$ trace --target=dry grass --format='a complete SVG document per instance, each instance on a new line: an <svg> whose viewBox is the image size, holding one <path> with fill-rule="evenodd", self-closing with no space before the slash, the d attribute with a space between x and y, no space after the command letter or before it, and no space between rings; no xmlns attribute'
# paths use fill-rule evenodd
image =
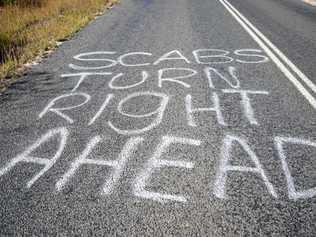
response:
<svg viewBox="0 0 316 237"><path fill-rule="evenodd" d="M46 2L42 6L24 7L16 5L11 5L0 7L0 87L7 83L8 78L17 74L17 69L27 62L42 54L46 50L56 47L56 41L65 39L88 23L96 14L104 9L106 4L110 4L115 2L115 0L43 0Z"/></svg>

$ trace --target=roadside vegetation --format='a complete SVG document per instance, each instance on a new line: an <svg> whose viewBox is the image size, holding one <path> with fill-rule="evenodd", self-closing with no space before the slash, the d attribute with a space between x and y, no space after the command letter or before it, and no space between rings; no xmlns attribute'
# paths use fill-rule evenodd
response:
<svg viewBox="0 0 316 237"><path fill-rule="evenodd" d="M0 90L16 76L21 69L23 64L35 59L36 56L43 55L46 51L56 47L56 42L65 40L85 25L99 13L104 10L106 6L113 4L117 0L0 0Z"/></svg>

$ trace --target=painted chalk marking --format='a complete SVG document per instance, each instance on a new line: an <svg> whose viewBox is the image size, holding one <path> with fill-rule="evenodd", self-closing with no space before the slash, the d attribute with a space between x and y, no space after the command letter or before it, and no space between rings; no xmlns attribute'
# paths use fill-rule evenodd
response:
<svg viewBox="0 0 316 237"><path fill-rule="evenodd" d="M230 79L226 77L216 69L211 67L206 67L204 70L204 72L208 80L209 86L211 88L215 89L214 82L213 84L214 77L217 78L218 78L226 82L230 87L235 88L240 88L240 82L236 74L237 70L235 67L231 66L229 66L228 69L230 75L232 79ZM215 76L212 76L213 75Z"/></svg>
<svg viewBox="0 0 316 237"><path fill-rule="evenodd" d="M213 107L203 108L192 108L192 97L189 93L186 97L185 100L186 112L187 124L192 127L197 127L197 125L194 118L194 113L201 112L215 112L216 114L217 121L220 125L225 126L227 125L224 120L221 110L218 96L216 92L212 92L212 99Z"/></svg>
<svg viewBox="0 0 316 237"><path fill-rule="evenodd" d="M81 53L73 57L77 62L84 63L102 63L102 65L96 66L83 66L72 63L68 65L70 69L79 70L96 70L107 69L119 65L126 67L144 67L152 65L156 66L164 62L171 62L176 60L187 64L191 64L191 62L180 50L172 50L172 51L165 53L156 60L143 60L143 57L152 58L153 54L149 52L128 52L117 57L117 59L109 58L98 58L98 56L107 56L116 55L117 53L113 51L101 51ZM192 51L192 53L195 63L204 65L219 64L226 64L235 61L244 64L259 64L268 62L269 58L263 54L261 49L238 49L232 52L221 49L197 49ZM304 81L311 86L312 82L307 80ZM135 63L140 57L142 62L138 63ZM314 92L315 90L315 85L312 85Z"/></svg>
<svg viewBox="0 0 316 237"><path fill-rule="evenodd" d="M92 119L89 121L88 126L92 125L101 115L107 106L114 97L114 95L112 94L108 94L106 98L102 104L100 108Z"/></svg>
<svg viewBox="0 0 316 237"><path fill-rule="evenodd" d="M131 53L127 53L122 55L118 58L118 62L123 66L130 67L132 67L147 66L151 64L152 63L147 62L147 63L129 64L123 61L127 58L130 57L137 55L153 56L151 55L153 54L146 52L129 52Z"/></svg>
<svg viewBox="0 0 316 237"><path fill-rule="evenodd" d="M90 99L91 98L90 95L87 94L82 92L76 92L74 93L66 94L59 96L55 98L50 102L48 104L39 115L38 118L40 119L46 114L49 112L55 113L67 121L71 124L75 121L67 115L62 112L65 111L69 111L82 106L87 103ZM80 96L85 98L85 101L73 106L72 106L57 108L54 107L57 102L58 101L63 99L65 98L74 97L76 96Z"/></svg>
<svg viewBox="0 0 316 237"><path fill-rule="evenodd" d="M176 60L180 60L184 61L189 64L190 64L190 61L178 50L174 50L172 51L171 51L167 53L162 56L157 60L153 63L153 65L157 65L162 62L165 61ZM175 56L172 56L173 55Z"/></svg>
<svg viewBox="0 0 316 237"><path fill-rule="evenodd" d="M262 50L256 49L239 49L234 51L234 54L239 56L243 56L249 59L249 57L255 57L259 59L257 60L248 60L236 59L237 62L247 64L254 64L265 63L269 61L269 59L267 56L260 54L256 54L258 53L262 53ZM253 52L255 53L252 53Z"/></svg>
<svg viewBox="0 0 316 237"><path fill-rule="evenodd" d="M0 177L4 175L14 168L18 163L22 162L39 164L45 167L38 173L29 181L27 183L27 188L29 188L43 175L53 166L60 157L65 147L68 135L68 132L66 128L56 128L49 131L23 152L15 157L2 168L0 170ZM56 137L59 139L59 145L57 151L51 159L45 158L41 158L30 155L43 144L51 140Z"/></svg>
<svg viewBox="0 0 316 237"><path fill-rule="evenodd" d="M119 156L118 160L113 160L93 159L87 158L96 145L98 145L102 139L100 136L96 136L91 139L82 153L73 163L72 161L70 168L62 177L56 184L56 190L61 191L64 187L75 174L78 169L83 165L91 165L108 166L114 169L113 173L111 175L106 182L102 190L102 194L110 194L116 184L119 180L122 173L126 165L132 154L143 140L143 138L139 137L133 137L128 140L121 152Z"/></svg>
<svg viewBox="0 0 316 237"><path fill-rule="evenodd" d="M109 85L108 83L110 89L121 90L133 88L138 86L144 83L147 79L149 75L148 72L144 71L142 71L142 79L140 81L130 85L120 86L115 86L114 83L117 79L122 78L122 76L125 74L121 73L120 73L113 77L109 83Z"/></svg>
<svg viewBox="0 0 316 237"><path fill-rule="evenodd" d="M227 135L224 139L222 148L221 149L221 158L218 173L217 171L216 179L214 185L214 195L219 198L224 199L226 198L225 190L227 175L227 173L231 171L238 172L254 173L260 175L269 192L274 198L278 197L275 191L273 185L269 181L260 163L260 162L255 153L250 147L245 140L241 138L236 136ZM233 166L228 164L232 157L232 149L233 143L238 143L244 150L249 156L255 165L255 167L239 166Z"/></svg>
<svg viewBox="0 0 316 237"><path fill-rule="evenodd" d="M227 198L226 193L226 185L228 172L235 172L252 173L261 178L268 191L275 198L279 198L273 186L269 181L257 156L245 139L239 137L234 135L226 135L221 148L220 163L217 171L213 189L214 196L221 199ZM176 201L185 203L188 199L181 195L176 195L153 192L146 189L154 173L157 173L162 167L169 167L191 169L194 167L194 163L190 161L178 160L169 160L160 158L167 152L170 145L176 144L200 146L201 142L200 140L170 136L163 136L154 153L139 174L137 175L133 184L133 192L135 196L156 201L163 203L169 201ZM60 158L65 148L69 135L67 129L62 127L49 130L21 153L6 163L0 170L0 177L6 175L20 163L30 163L44 166L41 170L28 181L26 187L31 188L33 184L47 172ZM105 140L98 136L94 136L88 143L80 155L71 163L70 167L55 185L57 191L61 191L74 176L77 170L84 165L91 165L107 166L113 169L102 188L101 195L111 194L121 178L122 173L134 153L145 140L141 137L132 137L128 139L116 160L109 160L89 158L93 150L100 142ZM274 138L275 143L275 147L278 152L287 183L288 193L289 199L295 200L313 198L316 196L316 187L303 190L297 190L294 183L294 178L291 174L287 161L287 154L284 148L291 145L296 145L309 146L316 149L316 142L297 138L285 137L279 136ZM245 166L231 165L230 161L234 158L232 152L234 145L239 145L248 155L254 166ZM33 154L40 149L42 145L51 142L57 142L56 152L49 157L35 157Z"/></svg>
<svg viewBox="0 0 316 237"><path fill-rule="evenodd" d="M90 66L81 66L73 64L69 64L69 67L75 70L97 70L109 68L115 66L117 63L117 61L112 59L104 58L85 58L85 56L98 55L112 55L116 54L116 52L110 51L96 51L98 52L94 52L82 53L77 55L73 57L75 60L87 62L105 62L109 63L107 65L97 66L96 67Z"/></svg>
<svg viewBox="0 0 316 237"><path fill-rule="evenodd" d="M161 156L166 152L168 147L172 144L179 144L199 146L201 143L201 141L193 139L167 136L163 136L161 143L157 147L156 151L147 163L144 169L136 178L134 186L134 195L141 198L150 199L163 203L169 201L176 201L185 203L187 201L185 197L178 195L164 194L156 192L149 191L145 189L150 179L154 172L159 170L163 167L176 167L180 168L191 169L194 167L194 163L192 162L180 160L170 160L160 159Z"/></svg>
<svg viewBox="0 0 316 237"><path fill-rule="evenodd" d="M71 92L75 92L79 87L84 80L89 76L104 75L112 75L112 73L110 72L99 72L101 73L95 72L82 72L80 73L74 73L62 74L61 76L62 78L69 77L79 77L79 78L76 84L72 90L71 91Z"/></svg>
<svg viewBox="0 0 316 237"><path fill-rule="evenodd" d="M292 176L286 160L287 160L286 153L284 149L285 144L292 144L316 147L316 142L313 142L306 140L296 138L284 137L275 137L275 145L278 151L279 157L281 161L282 167L283 170L286 178L288 190L288 195L290 199L295 199L293 200L311 198L315 196L316 196L316 187L311 188L306 190L302 190L298 191L295 187L294 182L294 180Z"/></svg>
<svg viewBox="0 0 316 237"><path fill-rule="evenodd" d="M190 84L184 82L179 79L183 79L191 77L197 74L197 71L194 70L189 68L163 68L165 69L160 69L158 72L158 85L161 89L163 81L164 82L170 82L179 84L187 88L191 88ZM182 76L169 77L165 77L163 76L165 72L166 73L170 71L174 71L175 72L177 71L188 72L188 73Z"/></svg>
<svg viewBox="0 0 316 237"><path fill-rule="evenodd" d="M135 135L143 133L152 129L156 127L162 122L163 116L169 100L169 98L166 94L162 93L150 92L136 92L138 93L133 93L129 95L120 101L118 107L118 112L123 115L127 117L134 118L144 118L156 115L156 117L151 123L151 124L143 128L126 130L118 128L110 121L108 123L109 126L115 131L120 134L125 135ZM123 109L124 104L130 100L137 97L144 97L142 96L147 96L152 97L152 96L160 98L160 103L159 107L155 110L151 112L144 114L138 115L140 114L133 114L125 112Z"/></svg>
<svg viewBox="0 0 316 237"><path fill-rule="evenodd" d="M197 49L192 52L194 56L197 63L200 64L216 64L229 63L233 61L234 60L232 57L226 56L229 55L229 51L218 49ZM203 61L203 59L210 59L210 61ZM206 55L200 55L204 53L206 53ZM216 60L217 58L217 62Z"/></svg>
<svg viewBox="0 0 316 237"><path fill-rule="evenodd" d="M254 91L250 90L232 89L223 89L222 92L224 93L233 94L237 93L240 94L241 98L240 104L243 110L245 116L252 125L259 125L254 115L254 111L251 105L249 96L247 95L267 95L270 93L266 91Z"/></svg>

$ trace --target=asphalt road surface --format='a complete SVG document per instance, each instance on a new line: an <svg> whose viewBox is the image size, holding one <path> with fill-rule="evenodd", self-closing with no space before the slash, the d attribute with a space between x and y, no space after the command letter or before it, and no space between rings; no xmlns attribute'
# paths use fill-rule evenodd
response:
<svg viewBox="0 0 316 237"><path fill-rule="evenodd" d="M316 21L315 8L295 0L193 0L124 0L105 15L99 17L68 41L41 63L34 67L0 96L1 143L0 178L1 236L93 236L316 236L316 186Z"/></svg>

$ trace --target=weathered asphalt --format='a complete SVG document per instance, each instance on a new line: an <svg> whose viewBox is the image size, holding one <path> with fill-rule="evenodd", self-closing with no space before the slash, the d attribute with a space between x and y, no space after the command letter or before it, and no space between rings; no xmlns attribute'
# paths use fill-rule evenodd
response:
<svg viewBox="0 0 316 237"><path fill-rule="evenodd" d="M315 40L316 34L316 7L311 6L299 0L270 0L262 1L258 0L254 1L247 1L234 0L233 3L235 7L241 10L244 15L272 41L276 45L306 74L308 75L311 80L316 81L316 72L315 68L316 52Z"/></svg>
<svg viewBox="0 0 316 237"><path fill-rule="evenodd" d="M1 214L0 235L5 236L57 236L243 236L315 236L316 138L315 109L219 1L197 0L123 0L120 4L90 24L19 80L0 96L0 156L0 204ZM292 1L241 1L233 0L232 4L257 27L315 83L316 41L314 8ZM64 128L69 134L59 159L28 188L27 183L42 170L43 165L28 162L17 162L11 170L6 169L12 160L29 148L44 135L57 128ZM102 189L113 173L113 168L94 164L82 165L61 189L62 178L93 137L98 135L105 140L91 149L88 159L116 160L129 139L137 139L141 142L131 154L118 179L111 179L115 184L110 193L102 194ZM226 93L233 87L218 76L212 74L213 88L209 85L204 69L210 66L230 80L229 67L235 67L235 73L240 82L240 89L251 91L264 91L269 94L249 95L256 122L248 118L241 104L241 95ZM112 67L91 70L91 68L107 65L106 61L81 61L74 59L74 55L98 51L114 51L113 55L90 55L85 58L108 58L116 60L119 56L131 52L145 52L153 54L126 58L125 63L150 65L129 67L118 64ZM157 118L156 114L142 118L131 118L119 112L118 105L128 94L150 92L152 96L137 96L123 104L122 109L127 114L140 115L157 111L160 99L152 93L163 93L169 100L160 123L146 131L141 130ZM194 139L190 140L180 139L184 143L192 142L196 145L174 143L159 158L167 160L183 160L187 167L164 166L149 173L147 169L157 163L152 161L157 149L168 137ZM214 111L201 111L194 114L196 127L189 123L184 99L191 94L194 107L212 107L214 92L218 95L220 107L225 125L218 122ZM185 85L172 81L163 81L160 88L158 82L158 71L165 68L188 68L198 71L196 75L181 80ZM288 189L287 179L276 142L278 137L292 138L284 147L285 161L293 178L296 191L303 194L296 200ZM60 146L59 134L35 149L29 157L52 159ZM200 58L204 62L213 62L208 64L198 64L191 52L198 49L212 49L227 50L233 61L227 63L227 58ZM92 98L85 104L63 113L72 119L73 123L53 112L42 113L50 102L59 96L68 95L56 102L53 108L70 107L83 103L85 98L74 93L84 93ZM74 90L78 77L62 77L63 74L80 72L111 72L113 76L91 75ZM125 74L113 84L120 86L133 84L141 80L142 70L149 75L146 81L132 88L119 90L108 86L110 79L119 73ZM153 65L162 55L173 50L181 52L187 59L167 60ZM229 164L242 170L229 171L224 185L220 167L225 157L229 159ZM243 56L233 52L242 49L257 49L252 54L264 55L270 61L262 63L243 63L262 60L264 56ZM90 125L91 120L97 113L109 94L114 95L101 115ZM248 144L243 147L235 141L230 152L223 144L233 137ZM238 167L258 167L259 162L261 174ZM90 68L83 70L72 69L69 64ZM142 193L141 184L147 174L148 178ZM130 132L116 131L110 126L109 121L115 127ZM302 83L308 92L315 98L311 88ZM250 157L254 152L257 158L257 166ZM163 77L178 75L170 70ZM160 198L159 194L175 195ZM268 181L264 182L262 171Z"/></svg>

